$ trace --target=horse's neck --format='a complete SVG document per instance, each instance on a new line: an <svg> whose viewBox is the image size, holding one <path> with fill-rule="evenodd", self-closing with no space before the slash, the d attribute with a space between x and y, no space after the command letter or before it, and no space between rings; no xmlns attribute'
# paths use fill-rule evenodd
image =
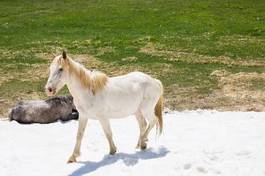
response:
<svg viewBox="0 0 265 176"><path fill-rule="evenodd" d="M69 79L68 79L66 84L70 93L74 98L74 99L78 98L76 97L80 95L78 94L82 92L78 91L81 90L81 85L79 81L78 83L78 80L73 77L75 76L69 76Z"/></svg>
<svg viewBox="0 0 265 176"><path fill-rule="evenodd" d="M88 92L82 85L80 80L77 75L76 75L72 73L70 73L68 77L68 81L67 79L66 84L67 86L69 91L74 98L75 99L81 99L84 94L84 92ZM76 67L73 69L84 69L84 70L87 74L87 76L90 76L90 70L88 70L84 68L82 68L79 64L79 63L74 62L76 61L71 60L72 63L71 63L73 67ZM79 68L76 68L77 67Z"/></svg>

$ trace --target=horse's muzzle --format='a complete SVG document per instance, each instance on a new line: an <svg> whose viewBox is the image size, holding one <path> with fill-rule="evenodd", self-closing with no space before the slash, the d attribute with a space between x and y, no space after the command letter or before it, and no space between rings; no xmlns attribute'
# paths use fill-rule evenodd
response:
<svg viewBox="0 0 265 176"><path fill-rule="evenodd" d="M52 96L56 94L56 89L48 86L49 87L45 87L45 91L47 95L48 96Z"/></svg>

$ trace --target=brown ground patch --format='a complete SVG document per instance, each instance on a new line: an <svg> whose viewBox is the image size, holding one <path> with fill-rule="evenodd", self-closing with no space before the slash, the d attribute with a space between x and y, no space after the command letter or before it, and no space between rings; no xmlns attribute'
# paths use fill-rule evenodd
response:
<svg viewBox="0 0 265 176"><path fill-rule="evenodd" d="M200 95L195 88L187 87L183 87L176 85L169 86L166 90L166 102L168 107L180 110L193 109L213 109L223 111L265 111L265 88L255 85L256 81L259 82L265 81L265 73L258 73L254 72L250 73L244 73L242 72L233 74L228 72L224 70L217 70L210 75L214 77L218 80L218 85L219 89L214 90L210 95L204 96Z"/></svg>
<svg viewBox="0 0 265 176"><path fill-rule="evenodd" d="M265 81L265 73L258 73L254 72L250 73L239 72L241 73L232 74L223 70L218 70L214 72L210 75L217 77L219 82L219 87L221 87L224 96L229 97L242 99L243 98L252 98L257 99L261 97L265 97L265 93L264 89L262 90L255 90L251 89L253 80L264 81Z"/></svg>
<svg viewBox="0 0 265 176"><path fill-rule="evenodd" d="M233 74L225 71L223 70L219 70L221 71L216 71L212 73L212 77L213 76L217 77L219 84L220 90L216 91L216 94L224 97L230 100L230 104L232 109L246 111L252 110L255 111L264 111L265 109L265 88L254 85L257 83L264 82L265 80L265 73L255 73L257 72L246 73L242 72Z"/></svg>

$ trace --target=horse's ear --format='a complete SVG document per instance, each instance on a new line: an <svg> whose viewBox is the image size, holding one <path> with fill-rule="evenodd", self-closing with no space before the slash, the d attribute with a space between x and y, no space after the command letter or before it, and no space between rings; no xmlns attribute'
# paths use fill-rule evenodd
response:
<svg viewBox="0 0 265 176"><path fill-rule="evenodd" d="M66 59L67 57L66 52L64 50L62 54L63 59Z"/></svg>

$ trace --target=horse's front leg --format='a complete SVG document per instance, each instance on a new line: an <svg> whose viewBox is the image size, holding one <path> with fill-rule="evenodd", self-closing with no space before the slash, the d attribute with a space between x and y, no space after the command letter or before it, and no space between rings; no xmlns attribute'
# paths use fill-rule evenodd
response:
<svg viewBox="0 0 265 176"><path fill-rule="evenodd" d="M116 152L116 147L113 141L112 137L112 133L109 120L107 119L99 119L101 125L103 129L105 135L108 141L110 150L109 153L109 154L114 155Z"/></svg>
<svg viewBox="0 0 265 176"><path fill-rule="evenodd" d="M87 120L89 119L85 118L81 113L78 120L79 125L78 126L78 130L76 138L76 142L73 153L72 154L68 161L68 163L76 162L76 159L79 155L80 157L80 151L81 143L84 133L87 123Z"/></svg>

